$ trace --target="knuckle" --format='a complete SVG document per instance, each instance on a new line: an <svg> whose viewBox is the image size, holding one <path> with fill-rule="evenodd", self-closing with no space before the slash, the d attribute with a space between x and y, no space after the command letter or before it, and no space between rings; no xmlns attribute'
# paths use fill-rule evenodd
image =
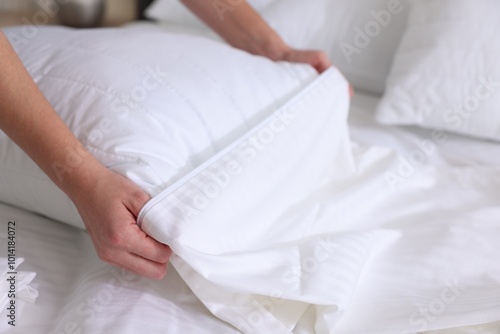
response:
<svg viewBox="0 0 500 334"><path fill-rule="evenodd" d="M145 192L139 189L131 192L130 191L129 198L130 203L132 206L133 210L140 210L145 204L147 202L150 200L150 196Z"/></svg>
<svg viewBox="0 0 500 334"><path fill-rule="evenodd" d="M111 247L118 248L122 248L123 244L124 244L123 239L123 237L118 233L113 233L109 235L108 239L108 243Z"/></svg>
<svg viewBox="0 0 500 334"><path fill-rule="evenodd" d="M133 192L132 191L131 196L135 203L139 204L137 205L142 205L147 202L150 198L150 197L148 194L141 190L137 190Z"/></svg>

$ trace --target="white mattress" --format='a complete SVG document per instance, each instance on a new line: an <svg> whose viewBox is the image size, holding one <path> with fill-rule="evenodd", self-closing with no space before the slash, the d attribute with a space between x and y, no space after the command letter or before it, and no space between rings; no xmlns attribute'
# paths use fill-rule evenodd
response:
<svg viewBox="0 0 500 334"><path fill-rule="evenodd" d="M126 274L99 261L95 254L90 240L85 232L6 205L0 205L0 220L4 230L0 234L6 234L6 221L16 219L17 255L26 259L19 269L38 273L31 286L39 290L39 296L34 304L19 301L15 329L7 325L5 310L0 314L0 333L81 333L113 333L238 333L234 328L210 314L172 268L163 281L151 281ZM373 110L377 102L376 97L359 94L353 99L350 117L350 129L352 138L359 143L393 148L403 156L408 155L417 148L415 141L429 139L429 131L413 128L396 128L377 125L373 120ZM500 159L500 148L497 144L449 134L447 142L437 146L436 153L429 156L429 162L437 165L444 169L462 167L471 169L498 166ZM433 333L500 333L500 322L472 327L457 328ZM313 333L311 326L315 315L309 311L301 321L293 333ZM364 313L348 314L350 321L364 322L369 320ZM2 244L1 256L6 251Z"/></svg>

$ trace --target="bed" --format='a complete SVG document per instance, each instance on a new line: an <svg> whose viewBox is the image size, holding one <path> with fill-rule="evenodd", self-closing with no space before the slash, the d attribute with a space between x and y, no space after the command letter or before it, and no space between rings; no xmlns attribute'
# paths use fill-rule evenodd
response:
<svg viewBox="0 0 500 334"><path fill-rule="evenodd" d="M139 16L157 20L136 22L119 29L76 32L61 28L40 28L37 38L18 44L12 35L22 36L22 27L4 30L48 98L88 148L109 167L135 181L153 195L153 201L142 211L137 223L157 239L171 244L174 253L167 277L159 282L141 278L100 262L72 204L2 136L0 231L2 286L8 293L10 272L17 272L15 327L8 324L10 296L2 291L0 333L169 333L474 333L481 334L500 333L500 271L497 263L500 210L500 149L498 81L500 74L494 51L500 49L494 33L499 26L493 14L499 5L489 0L477 2L444 0L413 3L391 1L317 1L312 7L293 0L256 1L252 3L291 44L301 47L326 49L357 91L349 103L347 81L334 69L318 76L306 67L276 64L229 49L175 1L157 1L144 13L151 1L139 1ZM116 92L145 92L143 78L145 65L168 72L141 102L141 107L124 109ZM187 113L211 105L210 116L164 117L154 110L165 104L164 92L176 92L167 104ZM75 65L84 59L105 62L112 74L96 83L95 74ZM332 39L320 32L341 30L334 21L342 16L340 8L359 14L343 31L348 33ZM195 205L196 189L204 189L208 204L202 208ZM9 244L14 239L17 268L9 268ZM114 104L122 107L105 117L94 111ZM309 23L308 28L286 24L300 17ZM156 44L160 37L176 47L160 49ZM34 58L32 53L46 45L47 56ZM248 157L250 143L256 156L238 161L239 152ZM91 43L94 51L78 57L74 50L85 50ZM160 152L177 151L166 161ZM458 39L474 38L465 48ZM130 38L142 47L125 46ZM261 86L248 91L247 81ZM187 140L195 130L201 139ZM121 126L110 127L109 117ZM238 110L227 117L224 110ZM206 138L202 135L207 128L212 130ZM148 51L161 50L161 57ZM488 24L477 24L479 17Z"/></svg>

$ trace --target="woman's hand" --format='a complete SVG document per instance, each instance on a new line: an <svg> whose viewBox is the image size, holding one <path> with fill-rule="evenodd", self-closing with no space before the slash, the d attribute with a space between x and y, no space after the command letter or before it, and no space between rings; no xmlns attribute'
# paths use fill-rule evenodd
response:
<svg viewBox="0 0 500 334"><path fill-rule="evenodd" d="M58 187L68 195L77 207L83 219L100 258L105 261L147 277L162 278L166 273L168 259L171 254L170 248L147 236L136 224L135 218L149 196L129 180L108 170L88 152L54 111L33 81L3 34L0 31L0 67L2 71L0 78L0 128L30 156L54 182ZM81 161L76 165L68 165L68 158L71 153L81 156ZM57 173L56 165L64 167L65 173Z"/></svg>
<svg viewBox="0 0 500 334"><path fill-rule="evenodd" d="M237 6L225 14L223 20L221 18L214 9L212 1L200 0L181 0L187 7L231 45L237 48L244 50L253 54L264 56L276 61L285 61L308 64L313 66L320 74L332 65L325 52L317 51L298 50L288 47L282 39L261 17L246 1L239 1Z"/></svg>
<svg viewBox="0 0 500 334"><path fill-rule="evenodd" d="M151 198L142 189L124 177L106 169L100 169L98 176L94 176L93 181L88 188L73 194L72 198L85 224L100 259L111 264L128 270L140 275L156 279L161 279L166 275L169 258L171 254L170 248L148 236L136 225L136 218L144 204Z"/></svg>

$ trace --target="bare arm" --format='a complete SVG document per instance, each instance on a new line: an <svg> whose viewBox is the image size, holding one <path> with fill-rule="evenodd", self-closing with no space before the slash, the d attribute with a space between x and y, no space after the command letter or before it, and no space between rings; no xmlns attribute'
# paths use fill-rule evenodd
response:
<svg viewBox="0 0 500 334"><path fill-rule="evenodd" d="M242 0L223 1L216 5L219 2L203 0L181 0L185 5L231 45L249 52L253 54L265 56L273 60L278 60L310 64L320 73L332 65L326 54L320 51L297 50L287 46L281 38L261 17L246 1Z"/></svg>
<svg viewBox="0 0 500 334"><path fill-rule="evenodd" d="M158 279L165 275L168 259L171 253L170 249L144 234L135 223L135 217L144 204L150 197L130 181L110 171L100 164L81 144L55 112L31 78L4 35L0 31L0 128L39 165L55 184L67 194L76 205L91 237L99 257L105 261L142 275ZM83 158L79 164L71 166L71 172L65 173L63 177L57 174L54 166L65 166L70 153L77 153Z"/></svg>

